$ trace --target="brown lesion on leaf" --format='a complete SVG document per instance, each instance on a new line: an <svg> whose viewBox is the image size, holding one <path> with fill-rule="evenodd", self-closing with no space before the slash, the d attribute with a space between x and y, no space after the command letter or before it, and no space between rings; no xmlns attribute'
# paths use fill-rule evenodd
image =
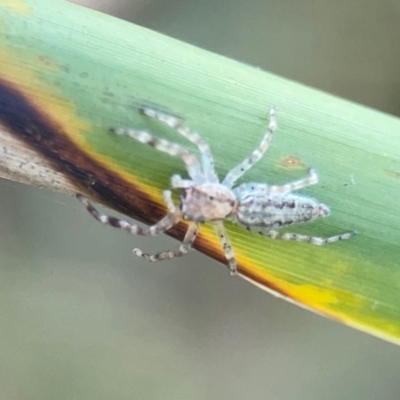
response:
<svg viewBox="0 0 400 400"><path fill-rule="evenodd" d="M383 169L384 172L391 177L396 179L400 178L400 172L398 172L393 170L387 169Z"/></svg>
<svg viewBox="0 0 400 400"><path fill-rule="evenodd" d="M279 161L278 166L285 169L292 170L305 170L309 169L306 164L302 162L302 161L299 157L292 155L290 155L285 157Z"/></svg>

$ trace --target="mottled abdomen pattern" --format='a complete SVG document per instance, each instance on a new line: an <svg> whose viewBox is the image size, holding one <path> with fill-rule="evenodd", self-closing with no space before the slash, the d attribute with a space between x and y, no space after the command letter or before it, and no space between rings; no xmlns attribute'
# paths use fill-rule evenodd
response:
<svg viewBox="0 0 400 400"><path fill-rule="evenodd" d="M246 195L241 198L235 219L237 223L246 227L260 227L270 229L275 229L300 223L308 222L320 217L328 216L329 212L329 208L313 199L298 195L280 195L268 196L264 193L256 193Z"/></svg>

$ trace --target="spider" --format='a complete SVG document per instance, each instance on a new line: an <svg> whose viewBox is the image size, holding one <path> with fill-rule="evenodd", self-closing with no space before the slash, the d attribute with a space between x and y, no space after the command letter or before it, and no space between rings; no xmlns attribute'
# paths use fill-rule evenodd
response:
<svg viewBox="0 0 400 400"><path fill-rule="evenodd" d="M201 164L191 152L177 144L154 137L147 132L124 128L110 128L117 135L126 136L153 147L172 156L179 157L184 161L190 179L184 179L179 175L173 175L171 179L172 188L181 188L179 208L173 203L170 190L163 191L163 196L169 213L156 224L146 228L112 217L100 214L92 204L82 195L77 194L77 198L84 204L91 215L101 223L125 230L134 235L155 236L166 231L184 219L189 221L188 228L182 244L178 251L165 251L155 254L147 254L136 248L133 253L150 261L169 259L185 255L191 247L197 235L200 222L212 221L229 265L231 275L237 275L237 263L223 221L230 220L250 230L274 239L301 241L321 245L351 238L357 232L350 232L325 238L302 235L294 233L279 233L276 229L328 216L329 208L313 199L290 192L318 183L318 176L314 169L310 170L308 177L280 186L272 186L262 183L245 183L233 189L235 182L258 161L262 158L270 143L274 132L277 128L275 108L271 108L269 114L269 125L259 147L248 157L230 171L220 183L214 168L214 162L209 146L199 135L183 125L176 117L162 113L151 108L140 108L143 114L169 126L198 147L201 157Z"/></svg>

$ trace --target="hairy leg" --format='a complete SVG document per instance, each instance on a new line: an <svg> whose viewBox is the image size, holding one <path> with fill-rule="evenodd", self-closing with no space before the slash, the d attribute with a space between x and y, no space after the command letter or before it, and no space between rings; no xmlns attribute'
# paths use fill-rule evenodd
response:
<svg viewBox="0 0 400 400"><path fill-rule="evenodd" d="M127 231L133 235L148 236L155 236L168 230L179 222L181 218L179 210L174 207L173 211L168 214L157 223L149 227L144 228L136 224L130 223L122 219L102 214L95 208L89 200L80 194L77 194L76 197L86 208L89 213L97 220L103 224ZM165 197L167 200L167 205L169 209L171 206L172 200L170 197L171 192L166 191Z"/></svg>
<svg viewBox="0 0 400 400"><path fill-rule="evenodd" d="M316 245L322 245L348 239L357 234L358 233L354 231L350 232L325 238L304 235L293 233L285 232L287 233L281 233L274 230L260 229L250 227L250 231L251 230L265 236L267 236L273 239L283 240L288 241L296 241L307 242Z"/></svg>
<svg viewBox="0 0 400 400"><path fill-rule="evenodd" d="M222 183L224 185L230 188L233 186L236 181L258 161L262 158L268 148L273 136L273 134L277 127L276 116L274 107L271 107L269 115L269 124L266 132L259 146L251 155L236 166L229 172Z"/></svg>
<svg viewBox="0 0 400 400"><path fill-rule="evenodd" d="M215 224L214 222L215 229L219 239L222 247L224 251L224 253L229 265L230 274L232 275L236 275L238 274L237 269L237 264L234 253L225 228L222 222L216 222Z"/></svg>
<svg viewBox="0 0 400 400"><path fill-rule="evenodd" d="M277 195L283 195L318 183L318 177L315 170L311 169L308 177L280 186L276 185L270 185L262 183L244 183L233 189L233 191L238 198L243 198L249 195L256 194L265 194L266 196Z"/></svg>
<svg viewBox="0 0 400 400"><path fill-rule="evenodd" d="M186 168L190 177L199 184L205 181L200 165L196 157L186 149L175 143L167 141L167 140L154 137L146 131L140 131L128 128L111 128L111 131L118 135L129 137L142 143L151 146L172 156L178 157L182 159L186 165Z"/></svg>
<svg viewBox="0 0 400 400"><path fill-rule="evenodd" d="M192 222L189 225L189 226L183 242L178 251L165 251L155 254L143 253L140 249L136 248L133 250L133 254L138 255L136 256L142 257L149 261L154 262L177 257L181 257L187 253L191 247L197 235L198 230L199 226L198 223Z"/></svg>
<svg viewBox="0 0 400 400"><path fill-rule="evenodd" d="M207 181L212 182L218 182L218 178L215 172L214 167L214 161L208 143L206 143L198 133L190 130L190 129L182 124L179 119L171 115L165 114L151 108L143 107L141 110L142 113L159 121L176 130L177 132L197 146L201 154L202 159L203 171L205 175Z"/></svg>
<svg viewBox="0 0 400 400"><path fill-rule="evenodd" d="M191 187L195 185L195 183L194 181L182 179L180 175L173 175L171 178L171 186L174 188L182 188L182 189Z"/></svg>
<svg viewBox="0 0 400 400"><path fill-rule="evenodd" d="M280 194L286 194L318 183L318 176L315 170L311 169L308 177L280 186L270 186L269 189L269 193L273 195Z"/></svg>

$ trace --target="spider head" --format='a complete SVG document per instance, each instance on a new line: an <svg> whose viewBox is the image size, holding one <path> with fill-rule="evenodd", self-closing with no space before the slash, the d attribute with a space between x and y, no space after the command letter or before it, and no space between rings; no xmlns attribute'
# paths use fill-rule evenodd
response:
<svg viewBox="0 0 400 400"><path fill-rule="evenodd" d="M201 185L193 186L183 189L180 196L180 209L184 218L189 220L198 222L213 221L218 221L226 219L235 214L238 206L238 202L233 192L223 185L214 183L206 183Z"/></svg>

